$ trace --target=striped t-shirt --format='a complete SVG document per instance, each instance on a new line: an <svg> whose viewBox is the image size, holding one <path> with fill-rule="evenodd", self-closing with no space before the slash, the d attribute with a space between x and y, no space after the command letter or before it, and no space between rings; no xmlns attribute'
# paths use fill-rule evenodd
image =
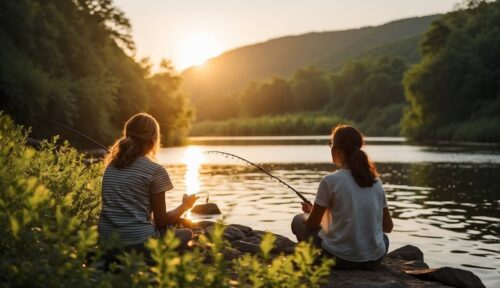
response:
<svg viewBox="0 0 500 288"><path fill-rule="evenodd" d="M147 158L142 156L133 161L130 166L120 169L108 164L103 176L102 185L102 208L99 221L98 230L99 236L101 240L108 239L114 232L125 244L130 245L143 243L150 237L156 235L156 230L151 218L152 207L151 204L151 194L164 192L173 188L172 184L165 168Z"/></svg>

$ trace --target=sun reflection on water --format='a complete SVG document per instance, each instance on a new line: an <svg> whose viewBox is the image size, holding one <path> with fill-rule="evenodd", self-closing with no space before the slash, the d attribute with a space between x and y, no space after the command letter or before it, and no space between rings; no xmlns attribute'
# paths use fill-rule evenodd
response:
<svg viewBox="0 0 500 288"><path fill-rule="evenodd" d="M185 183L186 187L186 193L189 195L197 194L201 191L200 173L200 169L201 165L204 161L205 157L200 148L195 146L189 146L185 151L182 161L186 166L186 170L184 178Z"/></svg>

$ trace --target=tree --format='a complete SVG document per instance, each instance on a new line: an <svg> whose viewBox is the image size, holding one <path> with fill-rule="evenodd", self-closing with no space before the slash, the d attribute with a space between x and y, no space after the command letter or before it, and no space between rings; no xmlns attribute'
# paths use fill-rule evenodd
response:
<svg viewBox="0 0 500 288"><path fill-rule="evenodd" d="M260 83L254 82L250 82L240 96L241 102L244 105L246 113L253 116L280 114L290 112L293 108L293 95L288 81L279 77L274 77L269 80Z"/></svg>
<svg viewBox="0 0 500 288"><path fill-rule="evenodd" d="M187 136L193 116L193 112L189 105L188 98L184 95L178 92L178 88L181 82L180 78L176 73L173 67L169 61L163 60L160 66L161 68L159 72L151 76L148 80L148 93L150 100L148 111L159 121L163 137L162 142L167 145L178 144Z"/></svg>
<svg viewBox="0 0 500 288"><path fill-rule="evenodd" d="M484 125L484 123L499 123L500 62L498 55L500 48L500 28L497 24L500 19L500 2L470 1L463 8L447 14L434 22L422 41L422 61L411 68L404 76L404 86L409 105L404 115L402 131L404 135L416 140L434 140L438 139L488 141L500 141L500 134L495 125Z"/></svg>
<svg viewBox="0 0 500 288"><path fill-rule="evenodd" d="M324 104L328 102L330 93L329 85L325 76L325 72L312 66L309 67L298 69L295 73L291 81L295 98L296 110L307 111L312 111L321 109L324 105Z"/></svg>

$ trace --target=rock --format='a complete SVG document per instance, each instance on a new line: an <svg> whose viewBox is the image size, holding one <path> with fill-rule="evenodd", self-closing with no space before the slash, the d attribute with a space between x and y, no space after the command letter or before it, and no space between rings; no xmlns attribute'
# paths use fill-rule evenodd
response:
<svg viewBox="0 0 500 288"><path fill-rule="evenodd" d="M251 236L253 237L249 237L242 239L242 240L246 242L258 245L260 245L261 241L261 239Z"/></svg>
<svg viewBox="0 0 500 288"><path fill-rule="evenodd" d="M441 283L422 280L402 272L404 266L405 260L389 258L384 258L380 266L366 270L342 270L332 269L328 278L328 283L322 287L346 288L369 287L396 287L423 288L449 288L451 287Z"/></svg>
<svg viewBox="0 0 500 288"><path fill-rule="evenodd" d="M231 242L231 245L243 253L247 253L256 254L260 252L260 248L259 245L258 245L240 240L236 240L236 241Z"/></svg>
<svg viewBox="0 0 500 288"><path fill-rule="evenodd" d="M406 288L407 286L394 280L388 280L385 282L378 283L370 281L366 282L360 281L353 281L352 286L346 285L340 286L343 287L349 287L356 288L354 287L373 288Z"/></svg>
<svg viewBox="0 0 500 288"><path fill-rule="evenodd" d="M456 287L462 288L477 287L485 287L479 278L473 273L469 271L461 269L449 267L441 267L443 268L433 269L409 270L403 272L408 274L425 280L436 281L446 285L450 285Z"/></svg>
<svg viewBox="0 0 500 288"><path fill-rule="evenodd" d="M414 260L418 260L423 262L424 260L423 252L417 247L410 245L406 245L391 252L387 254L387 257L394 258L399 258L405 260L411 261Z"/></svg>
<svg viewBox="0 0 500 288"><path fill-rule="evenodd" d="M217 205L214 203L208 203L204 204L199 204L194 206L191 210L192 213L200 214L205 215L212 215L221 214L221 212Z"/></svg>
<svg viewBox="0 0 500 288"><path fill-rule="evenodd" d="M224 234L224 238L230 241L239 240L246 238L246 234L241 231L238 229L232 226L226 226L225 229Z"/></svg>
<svg viewBox="0 0 500 288"><path fill-rule="evenodd" d="M222 254L223 254L225 259L230 261L231 260L241 257L242 253L239 251L231 247L224 247L222 250Z"/></svg>
<svg viewBox="0 0 500 288"><path fill-rule="evenodd" d="M262 239L263 235L264 235L268 232L259 230L254 230L252 231L251 231L250 235L247 236L250 236L255 237L261 239Z"/></svg>
<svg viewBox="0 0 500 288"><path fill-rule="evenodd" d="M227 226L236 228L246 234L246 236L251 236L253 229L247 226L242 225L238 224L231 224Z"/></svg>
<svg viewBox="0 0 500 288"><path fill-rule="evenodd" d="M408 267L415 268L420 268L427 269L430 267L424 262L419 260L415 260L413 261L409 261L402 264Z"/></svg>
<svg viewBox="0 0 500 288"><path fill-rule="evenodd" d="M215 222L211 221L207 221L191 222L190 220L186 220L184 219L182 223L185 228L198 229L200 230L203 229L214 226L215 224Z"/></svg>
<svg viewBox="0 0 500 288"><path fill-rule="evenodd" d="M286 237L279 235L275 235L276 237L275 246L272 251L274 253L281 253L290 254L294 252L295 247L297 243L294 242Z"/></svg>

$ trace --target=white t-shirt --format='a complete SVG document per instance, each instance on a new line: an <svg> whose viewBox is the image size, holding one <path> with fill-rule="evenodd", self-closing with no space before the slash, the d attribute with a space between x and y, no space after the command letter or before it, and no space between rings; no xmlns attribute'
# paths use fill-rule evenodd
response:
<svg viewBox="0 0 500 288"><path fill-rule="evenodd" d="M327 208L327 213L331 213L331 220L326 231L322 230L318 235L322 240L322 247L331 253L343 259L358 262L362 262L376 260L383 256L385 252L385 245L383 239L382 220L383 222L383 208L387 206L384 190L380 179L370 187L361 188L355 181L349 169L342 169L325 176L320 183L315 201L316 204Z"/></svg>

